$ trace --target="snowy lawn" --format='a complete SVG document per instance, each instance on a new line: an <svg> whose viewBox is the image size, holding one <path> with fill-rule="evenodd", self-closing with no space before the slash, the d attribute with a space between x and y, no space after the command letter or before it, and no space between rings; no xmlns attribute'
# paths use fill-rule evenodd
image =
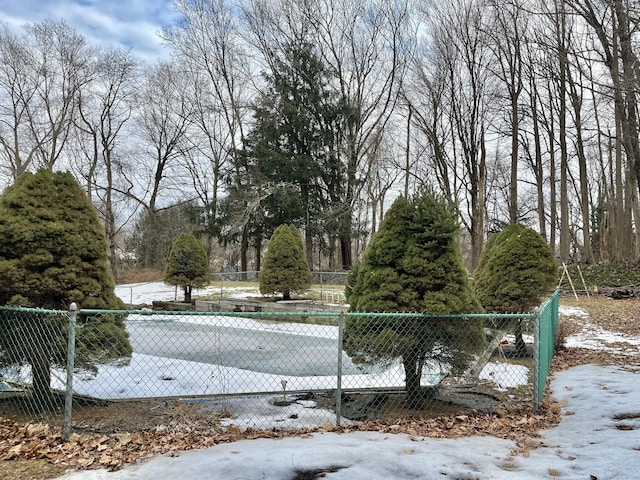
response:
<svg viewBox="0 0 640 480"><path fill-rule="evenodd" d="M640 468L640 384L638 374L615 367L602 367L586 365L558 373L552 383L553 397L563 404L561 425L542 433L542 447L528 451L528 455L514 455L515 442L491 437L469 437L454 439L438 439L372 432L355 432L344 434L322 433L296 438L247 440L184 453L177 457L157 457L141 465L129 466L118 472L94 471L75 472L62 477L67 480L89 479L96 480L122 480L172 478L191 480L218 479L246 479L291 480L304 471L328 472L321 477L333 480L346 479L388 480L421 479L518 479L529 480L554 478L582 480L597 479L636 479ZM321 478L316 475L297 478Z"/></svg>
<svg viewBox="0 0 640 480"><path fill-rule="evenodd" d="M86 471L67 474L64 479L122 480L167 478L200 479L263 479L284 480L308 478L386 480L423 479L546 479L553 478L582 480L597 479L636 479L640 474L640 368L627 368L586 365L556 373L551 385L552 395L562 406L562 421L557 427L543 432L540 447L515 456L517 448L515 442L491 437L469 437L454 439L438 439L373 432L319 433L298 438L248 440L185 453L177 457L158 457L140 465L130 466L118 472ZM639 339L587 329L566 340L567 345L584 345L603 349L636 346ZM576 315L583 312L564 310L561 314ZM488 375L496 377L496 370L489 370Z"/></svg>

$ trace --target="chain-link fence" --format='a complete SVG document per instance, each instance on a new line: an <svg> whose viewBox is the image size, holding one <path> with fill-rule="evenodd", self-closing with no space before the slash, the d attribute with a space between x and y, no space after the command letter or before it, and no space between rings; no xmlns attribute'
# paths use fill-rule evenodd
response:
<svg viewBox="0 0 640 480"><path fill-rule="evenodd" d="M551 363L555 349L556 338L558 329L559 315L559 306L560 290L556 290L552 296L543 304L535 318L534 335L535 333L534 365L534 375L533 392L534 410L539 411L542 402L548 375L551 367Z"/></svg>
<svg viewBox="0 0 640 480"><path fill-rule="evenodd" d="M490 315L436 315L412 314L221 312L113 311L81 310L77 316L63 312L5 307L0 309L0 415L31 421L65 422L66 428L108 431L147 429L195 418L197 422L213 421L243 429L293 429L408 416L437 416L469 411L488 411L506 403L535 404L534 393L541 395L548 370L548 353L535 353L541 344L533 336L552 338L554 324L546 321L548 309L558 309L557 295L543 307L545 321L537 322L538 314ZM546 371L534 374L534 359L544 359ZM67 355L70 346L74 351L72 363Z"/></svg>

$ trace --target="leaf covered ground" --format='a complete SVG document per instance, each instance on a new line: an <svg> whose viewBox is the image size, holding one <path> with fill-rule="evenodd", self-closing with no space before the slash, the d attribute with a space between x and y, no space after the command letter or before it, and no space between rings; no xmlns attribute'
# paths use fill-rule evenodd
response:
<svg viewBox="0 0 640 480"><path fill-rule="evenodd" d="M115 471L127 464L140 462L157 455L179 455L181 451L209 447L217 444L252 438L293 436L303 436L322 431L346 432L356 430L402 433L418 437L452 438L471 435L489 435L512 440L518 445L513 455L528 455L529 450L537 446L538 431L552 427L560 421L560 405L547 398L540 413L534 415L527 406L500 407L491 413L469 413L433 418L405 418L388 421L364 422L346 428L326 427L293 432L281 431L242 431L236 427L221 427L217 414L206 417L192 409L185 408L176 402L152 406L147 402L130 402L124 410L121 405L103 407L99 410L100 418L75 417L76 432L65 442L61 430L48 425L22 423L6 418L0 418L0 478L34 480L53 478L70 469L106 468ZM640 301L635 299L615 300L601 296L589 298L564 297L561 302L564 307L576 307L588 312L589 316L580 315L579 311L562 316L560 327L560 345L567 338L583 333L588 336L591 329L623 335L622 340L604 336L603 348L558 348L552 367L553 372L582 364L593 363L601 365L626 365L637 364L640 357L640 348L623 340L627 337L640 337L640 327L636 320L640 311ZM82 432L82 424L94 426L90 431ZM135 431L126 427L133 420L137 423Z"/></svg>

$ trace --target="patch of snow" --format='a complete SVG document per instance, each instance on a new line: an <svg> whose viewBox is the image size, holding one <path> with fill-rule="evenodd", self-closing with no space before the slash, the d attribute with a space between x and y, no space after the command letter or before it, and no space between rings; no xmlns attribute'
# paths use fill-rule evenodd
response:
<svg viewBox="0 0 640 480"><path fill-rule="evenodd" d="M604 351L626 355L634 355L640 353L640 338L634 337L624 334L616 332L612 332L593 324L587 323L582 326L581 331L574 335L568 336L565 340L565 346L568 348L581 348Z"/></svg>
<svg viewBox="0 0 640 480"><path fill-rule="evenodd" d="M589 315L585 310L578 307L559 305L559 315L564 316L589 317Z"/></svg>
<svg viewBox="0 0 640 480"><path fill-rule="evenodd" d="M392 478L396 480L450 478L476 478L499 480L539 480L557 478L573 480L594 478L603 479L634 479L640 467L640 387L638 375L619 368L588 365L557 373L551 384L553 398L563 403L562 422L555 428L541 432L541 447L529 451L527 455L514 455L517 445L512 441L486 436L473 436L454 439L438 439L377 432L319 433L299 438L245 440L201 450L184 452L179 456L160 456L141 464L128 466L116 472L101 470L70 473L60 478L67 480L124 480L166 478L193 480L237 478L278 480L295 478L299 472L341 467L324 478L335 480L350 479L385 480ZM304 411L305 403L299 406Z"/></svg>
<svg viewBox="0 0 640 480"><path fill-rule="evenodd" d="M530 369L526 366L499 362L489 362L483 367L478 379L491 381L497 385L499 391L504 391L510 388L517 388L518 386L527 385L528 381L528 377Z"/></svg>

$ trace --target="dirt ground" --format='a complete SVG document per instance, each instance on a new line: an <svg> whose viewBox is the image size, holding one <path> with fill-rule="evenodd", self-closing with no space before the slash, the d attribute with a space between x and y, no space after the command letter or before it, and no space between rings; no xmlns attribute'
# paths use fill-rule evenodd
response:
<svg viewBox="0 0 640 480"><path fill-rule="evenodd" d="M115 470L128 463L139 462L159 454L178 455L181 450L197 449L245 438L274 437L309 434L318 431L370 430L440 438L470 435L491 435L514 440L518 446L516 453L523 453L536 446L537 432L559 422L560 406L548 398L539 414L532 414L529 403L517 401L508 404L500 402L488 409L470 408L461 410L459 404L452 407L449 401L441 401L440 415L422 415L415 410L403 410L401 398L389 395L380 403L379 416L347 428L326 427L293 432L281 431L241 431L236 427L220 427L220 412L205 411L177 401L135 402L117 403L78 409L74 413L74 433L69 441L64 441L60 429L43 424L27 424L28 416L6 403L2 406L6 417L0 417L0 478L30 480L54 478L71 469L105 468ZM640 337L640 301L633 299L614 300L600 296L592 299L563 297L561 305L578 307L590 313L588 318L578 315L561 317L559 345L569 335L579 332L587 322L607 330ZM624 352L563 348L559 346L552 366L555 371L586 363L605 365L638 365L640 358L638 352ZM481 385L468 394L476 400L484 395ZM61 418L55 418L51 425L61 425ZM457 391L463 402L465 393Z"/></svg>

